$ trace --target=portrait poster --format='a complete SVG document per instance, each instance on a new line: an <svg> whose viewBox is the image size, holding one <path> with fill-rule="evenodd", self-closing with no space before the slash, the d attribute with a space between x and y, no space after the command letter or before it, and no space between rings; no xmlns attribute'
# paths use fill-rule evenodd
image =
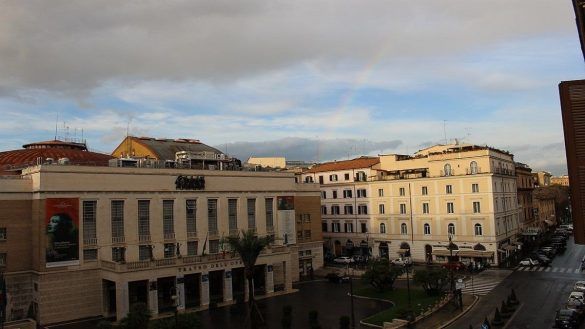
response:
<svg viewBox="0 0 585 329"><path fill-rule="evenodd" d="M46 252L46 267L70 266L79 264L79 198L46 198L45 217L45 231L47 239Z"/></svg>
<svg viewBox="0 0 585 329"><path fill-rule="evenodd" d="M279 230L277 236L282 240L284 245L292 244L296 244L296 230L295 219L294 200L294 196L278 196L277 199L277 210L278 226Z"/></svg>

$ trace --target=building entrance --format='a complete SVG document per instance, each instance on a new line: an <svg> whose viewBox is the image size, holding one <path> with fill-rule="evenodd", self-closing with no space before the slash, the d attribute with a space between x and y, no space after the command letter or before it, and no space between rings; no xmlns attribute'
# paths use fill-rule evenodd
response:
<svg viewBox="0 0 585 329"><path fill-rule="evenodd" d="M237 302L243 302L245 299L245 283L246 279L245 277L244 268L232 268L232 283L233 299Z"/></svg>
<svg viewBox="0 0 585 329"><path fill-rule="evenodd" d="M209 285L210 303L219 303L223 302L224 296L224 270L218 271L209 271Z"/></svg>
<svg viewBox="0 0 585 329"><path fill-rule="evenodd" d="M148 305L148 280L144 280L142 281L134 281L128 283L129 295L129 304L130 308L133 304L139 303L143 303Z"/></svg>
<svg viewBox="0 0 585 329"><path fill-rule="evenodd" d="M201 283L200 285L201 279L201 274L192 274L184 276L185 298L185 308L192 308L199 307L201 303Z"/></svg>
<svg viewBox="0 0 585 329"><path fill-rule="evenodd" d="M170 312L175 310L175 302L172 298L173 295L176 294L176 287L175 283L176 279L175 277L166 277L157 279L158 306L159 313Z"/></svg>

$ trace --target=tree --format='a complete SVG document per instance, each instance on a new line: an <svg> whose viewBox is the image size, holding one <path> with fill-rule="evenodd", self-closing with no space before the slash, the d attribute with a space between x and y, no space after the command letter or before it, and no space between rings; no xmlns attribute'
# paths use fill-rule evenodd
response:
<svg viewBox="0 0 585 329"><path fill-rule="evenodd" d="M441 269L423 269L417 270L414 274L413 281L417 284L421 285L422 287L428 295L436 295L442 292L444 287L448 282L448 271L445 269L439 268Z"/></svg>
<svg viewBox="0 0 585 329"><path fill-rule="evenodd" d="M378 259L374 259L369 262L367 266L366 272L362 276L362 280L368 283L381 292L387 290L391 290L396 279L403 272L402 268L392 266L388 260L384 258L380 258Z"/></svg>
<svg viewBox="0 0 585 329"><path fill-rule="evenodd" d="M242 229L241 236L228 236L225 240L233 251L235 251L240 257L244 266L245 276L248 282L249 299L248 306L248 314L250 321L250 327L255 329L255 319L253 314L253 310L255 308L261 318L261 315L255 303L254 296L254 287L253 283L254 277L254 267L258 257L263 249L265 249L274 239L270 236L258 237L253 230L246 231Z"/></svg>
<svg viewBox="0 0 585 329"><path fill-rule="evenodd" d="M152 314L145 303L134 303L130 308L130 310L126 317L121 320L121 327L125 329L148 329L149 323Z"/></svg>

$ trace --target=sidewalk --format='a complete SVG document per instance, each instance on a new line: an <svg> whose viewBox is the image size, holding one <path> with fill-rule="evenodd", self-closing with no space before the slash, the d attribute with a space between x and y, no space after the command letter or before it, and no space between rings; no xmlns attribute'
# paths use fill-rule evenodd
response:
<svg viewBox="0 0 585 329"><path fill-rule="evenodd" d="M464 312L459 308L455 308L454 304L449 303L439 310L435 312L428 317L416 323L414 327L417 328L439 328L444 325L453 320ZM474 303L475 297L472 295L463 294L463 310L465 310Z"/></svg>

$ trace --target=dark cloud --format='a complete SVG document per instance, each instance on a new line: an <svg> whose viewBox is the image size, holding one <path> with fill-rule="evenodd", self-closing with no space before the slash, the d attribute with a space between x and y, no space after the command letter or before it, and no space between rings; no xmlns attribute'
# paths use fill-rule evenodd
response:
<svg viewBox="0 0 585 329"><path fill-rule="evenodd" d="M260 142L238 142L214 146L217 148L225 151L238 158L245 162L250 156L265 157L271 157L284 156L288 160L311 161L325 161L357 156L367 154L375 154L392 151L402 144L402 141L397 140L376 142L367 140L351 139L339 139L321 140L301 138L285 138L277 140Z"/></svg>

